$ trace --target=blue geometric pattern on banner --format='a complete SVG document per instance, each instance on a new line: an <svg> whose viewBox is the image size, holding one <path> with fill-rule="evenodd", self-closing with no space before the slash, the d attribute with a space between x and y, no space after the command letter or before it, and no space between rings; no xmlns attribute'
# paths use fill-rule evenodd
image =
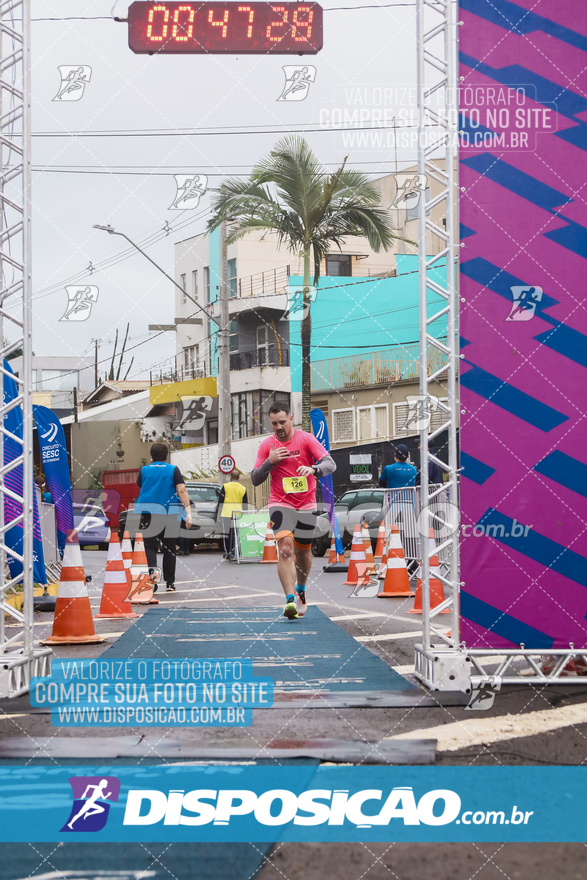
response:
<svg viewBox="0 0 587 880"><path fill-rule="evenodd" d="M512 534L514 520L490 507L479 520L477 525L483 526L487 535L487 525L498 526L491 531L494 539L510 548L581 585L587 587L587 558L575 552L539 533L530 528L527 534L517 537ZM496 533L503 524L503 534ZM521 528L521 524L516 522L517 526Z"/></svg>
<svg viewBox="0 0 587 880"><path fill-rule="evenodd" d="M461 385L476 393L490 402L527 422L542 431L547 432L568 420L568 416L561 413L496 376L472 364L472 369L465 373L461 373Z"/></svg>
<svg viewBox="0 0 587 880"><path fill-rule="evenodd" d="M523 644L535 648L551 648L554 642L554 638L522 622L514 617L475 597L461 589L460 598L460 604L462 616L501 637L517 645Z"/></svg>
<svg viewBox="0 0 587 880"><path fill-rule="evenodd" d="M496 134L496 132L480 123L480 122L473 126L468 116L463 112L459 112L459 134L467 133L474 136L475 133L486 134L484 133Z"/></svg>
<svg viewBox="0 0 587 880"><path fill-rule="evenodd" d="M480 285L507 299L511 304L512 300L511 286L526 286L527 282L520 279L482 257L476 257L461 264L460 271ZM547 320L550 319L541 312L560 302L544 293L541 303L537 303L536 313Z"/></svg>
<svg viewBox="0 0 587 880"><path fill-rule="evenodd" d="M553 324L554 329L545 331L532 338L584 367L587 367L587 336L545 314L539 316Z"/></svg>
<svg viewBox="0 0 587 880"><path fill-rule="evenodd" d="M468 227L461 223L460 226L460 240L470 236L477 234L476 231Z"/></svg>
<svg viewBox="0 0 587 880"><path fill-rule="evenodd" d="M587 37L555 22L507 0L460 0L460 8L468 11L513 33L522 35L540 31L570 44L582 50L587 52Z"/></svg>
<svg viewBox="0 0 587 880"><path fill-rule="evenodd" d="M567 225L560 228L542 234L554 242L586 259L587 257L587 229L579 224L569 220L568 218L560 218L565 220Z"/></svg>
<svg viewBox="0 0 587 880"><path fill-rule="evenodd" d="M525 88L527 97L541 104L555 104L558 113L580 124L580 120L575 120L575 115L587 111L587 99L575 92L569 91L555 82L551 81L520 65L512 65L502 68L493 68L473 57L460 52L460 61L469 67L510 88ZM527 91L527 85L534 85L537 92L533 95ZM562 132L555 132L556 136L561 136Z"/></svg>
<svg viewBox="0 0 587 880"><path fill-rule="evenodd" d="M471 344L470 340L468 340L461 336L459 341L460 347L461 349Z"/></svg>
<svg viewBox="0 0 587 880"><path fill-rule="evenodd" d="M587 465L559 450L555 450L535 465L533 469L539 473L581 495L587 498Z"/></svg>
<svg viewBox="0 0 587 880"><path fill-rule="evenodd" d="M547 211L555 213L555 208L573 202L572 198L562 193L487 152L460 161L461 163L526 200Z"/></svg>
<svg viewBox="0 0 587 880"><path fill-rule="evenodd" d="M494 473L496 469L479 460L465 452L461 450L461 467L463 468L462 475L481 486Z"/></svg>

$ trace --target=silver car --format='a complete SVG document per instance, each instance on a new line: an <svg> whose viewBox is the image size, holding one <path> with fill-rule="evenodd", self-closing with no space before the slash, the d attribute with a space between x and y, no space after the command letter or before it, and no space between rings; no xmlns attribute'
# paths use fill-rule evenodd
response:
<svg viewBox="0 0 587 880"><path fill-rule="evenodd" d="M335 505L335 510L340 528L344 549L351 547L355 524L366 522L369 528L373 548L375 548L380 523L383 517L384 489L370 489L353 490L345 493ZM332 539L332 532L328 516L325 514L318 517L318 536L313 540L312 551L314 556L323 556L330 547Z"/></svg>

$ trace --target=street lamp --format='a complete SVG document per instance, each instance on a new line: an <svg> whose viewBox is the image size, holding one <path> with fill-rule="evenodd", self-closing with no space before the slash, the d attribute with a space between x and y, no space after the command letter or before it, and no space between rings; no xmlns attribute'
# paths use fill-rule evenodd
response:
<svg viewBox="0 0 587 880"><path fill-rule="evenodd" d="M182 296L186 296L212 321L217 325L219 337L219 358L217 384L219 407L218 434L219 458L231 452L231 415L229 344L229 327L226 252L226 229L224 224L220 234L225 244L222 248L219 291L220 321L213 317L211 313L203 307L188 293L146 253L124 233L116 230L109 224L105 225L95 224L93 228L123 237L127 241L148 260L176 287L181 291Z"/></svg>

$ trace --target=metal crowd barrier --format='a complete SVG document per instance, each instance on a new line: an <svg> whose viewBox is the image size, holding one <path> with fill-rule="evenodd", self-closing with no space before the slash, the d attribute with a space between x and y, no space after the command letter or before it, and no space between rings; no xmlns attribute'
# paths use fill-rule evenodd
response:
<svg viewBox="0 0 587 880"><path fill-rule="evenodd" d="M419 565L424 548L428 549L428 538L424 541L421 513L422 507L421 486L385 490L384 507L384 516L386 535L390 533L392 525L398 525L407 563L413 562ZM431 513L436 515L444 522L451 522L448 514L449 488L447 484L444 489L429 502ZM451 532L451 525L444 525L432 516L429 521L434 530L434 535L437 546L442 545ZM438 553L441 567L448 565L448 547ZM440 484L429 484L429 493L431 494L440 488Z"/></svg>

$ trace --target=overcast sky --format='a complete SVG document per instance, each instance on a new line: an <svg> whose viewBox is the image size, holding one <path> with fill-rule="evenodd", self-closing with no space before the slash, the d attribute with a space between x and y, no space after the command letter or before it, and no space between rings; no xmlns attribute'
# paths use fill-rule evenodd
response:
<svg viewBox="0 0 587 880"><path fill-rule="evenodd" d="M378 99L373 87L392 88L415 85L415 7L412 3L359 10L357 0L330 0L326 6L348 5L348 10L324 12L324 48L315 57L223 55L159 56L135 55L128 47L128 25L108 20L34 21L32 25L33 77L33 132L61 134L59 137L33 137L33 219L35 315L34 351L37 355L93 353L92 338L101 339L100 357L108 357L117 327L121 335L130 320L132 345L139 344L130 378L142 378L175 354L175 334L148 334L148 323L173 323L174 295L172 286L139 254L82 278L82 271L128 248L124 240L92 229L94 223L109 223L139 242L171 225L183 225L148 248L149 255L173 275L174 242L204 231L208 204L207 196L194 211L168 210L175 194L174 172L197 172L210 175L210 186L217 186L225 175L246 171L268 152L289 124L318 124L320 118L329 119L333 109L360 109ZM322 162L335 166L349 152L349 164L379 176L395 170L394 148L342 144L342 133L323 130L305 134ZM114 0L32 0L33 19L73 16L111 16ZM70 283L97 284L100 296L89 319L82 323L59 322L67 302L65 284ZM282 66L299 63L316 65L316 79L303 102L277 102L285 81ZM56 102L60 65L89 65L93 72L82 99L76 102ZM166 129L168 136L76 137L74 133ZM413 147L398 150L399 168L416 160ZM184 128L217 129L210 135L185 136L177 131ZM387 94L386 110L399 113L396 92ZM126 18L128 2L117 0L113 14ZM264 133L233 133L234 127L265 128ZM406 94L398 96L405 109L411 98ZM76 166L80 171L97 173L64 173Z"/></svg>

